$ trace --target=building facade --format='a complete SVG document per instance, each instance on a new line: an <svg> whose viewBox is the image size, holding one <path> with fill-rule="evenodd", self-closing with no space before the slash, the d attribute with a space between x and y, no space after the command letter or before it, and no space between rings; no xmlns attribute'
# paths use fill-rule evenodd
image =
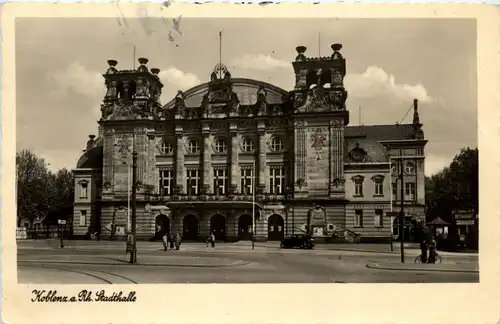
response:
<svg viewBox="0 0 500 324"><path fill-rule="evenodd" d="M255 219L255 240L280 240L286 235L309 232L321 240L332 241L356 239L362 241L388 241L393 230L389 212L401 203L398 185L398 165L394 160L402 157L405 182L403 203L408 211L408 237L415 234L425 219L424 138L415 101L413 122L409 124L362 126L349 126L349 112L345 104L348 95L343 83L347 64L340 51L342 46L334 43L330 57L310 58L305 56L306 47L297 47L298 54L292 65L296 80L294 89L289 91L261 81L233 77L223 64L216 65L209 81L184 92L179 91L173 100L162 107L159 101L163 85L158 78L159 69L147 67L148 60L142 57L136 70L118 70L116 61L108 60L109 68L103 76L107 89L103 102L98 137L91 135L75 170L75 201L73 219L73 234L77 237L99 232L101 239L120 239L130 230L130 200L132 153L137 151L137 177L136 214L138 239L158 239L165 232L180 233L185 240L203 240L212 231L218 240L234 241L251 239Z"/></svg>

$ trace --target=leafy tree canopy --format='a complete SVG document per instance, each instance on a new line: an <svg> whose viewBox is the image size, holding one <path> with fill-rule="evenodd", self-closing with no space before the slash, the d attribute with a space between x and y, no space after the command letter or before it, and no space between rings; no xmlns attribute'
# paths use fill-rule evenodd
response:
<svg viewBox="0 0 500 324"><path fill-rule="evenodd" d="M451 221L454 210L472 210L479 214L478 197L478 149L464 148L454 158L450 165L438 173L430 177L426 177L426 191L427 221L431 220L438 216L447 221Z"/></svg>

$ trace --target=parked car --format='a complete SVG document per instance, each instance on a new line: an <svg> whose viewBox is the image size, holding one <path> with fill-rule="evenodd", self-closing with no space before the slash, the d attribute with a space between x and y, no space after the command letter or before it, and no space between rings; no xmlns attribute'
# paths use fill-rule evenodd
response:
<svg viewBox="0 0 500 324"><path fill-rule="evenodd" d="M315 246L313 238L309 235L301 234L295 234L297 235L292 235L284 239L281 243L281 248L291 248L298 247L302 249L311 249Z"/></svg>

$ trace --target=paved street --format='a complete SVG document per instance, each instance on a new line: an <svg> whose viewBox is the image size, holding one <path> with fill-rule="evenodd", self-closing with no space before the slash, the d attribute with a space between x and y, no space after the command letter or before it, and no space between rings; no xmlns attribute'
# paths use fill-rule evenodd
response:
<svg viewBox="0 0 500 324"><path fill-rule="evenodd" d="M18 279L20 283L106 284L163 283L355 283L373 283L473 282L479 282L477 255L469 254L442 253L443 263L439 265L414 264L413 260L419 251L407 248L407 257L404 266L400 262L398 251L390 252L386 246L375 245L365 246L356 244L319 246L314 250L283 250L278 248L276 243L260 244L253 251L249 242L218 244L215 249L206 248L204 244L194 243L184 243L179 251L161 251L161 243L138 242L138 264L132 265L126 263L125 242L112 242L68 241L63 249L57 247L57 241L18 241Z"/></svg>

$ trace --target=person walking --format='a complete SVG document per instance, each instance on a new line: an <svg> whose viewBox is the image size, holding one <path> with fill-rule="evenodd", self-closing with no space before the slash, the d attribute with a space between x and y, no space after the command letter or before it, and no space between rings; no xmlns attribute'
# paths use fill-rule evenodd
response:
<svg viewBox="0 0 500 324"><path fill-rule="evenodd" d="M174 248L174 235L172 234L169 235L169 239L170 249L173 250Z"/></svg>
<svg viewBox="0 0 500 324"><path fill-rule="evenodd" d="M420 245L421 255L421 262L423 263L427 263L427 251L428 245L426 240L425 238L421 241Z"/></svg>
<svg viewBox="0 0 500 324"><path fill-rule="evenodd" d="M181 241L181 237L179 233L177 232L175 239L175 246L176 250L179 250L180 249Z"/></svg>
<svg viewBox="0 0 500 324"><path fill-rule="evenodd" d="M215 248L215 236L213 231L210 236L211 246L213 248Z"/></svg>
<svg viewBox="0 0 500 324"><path fill-rule="evenodd" d="M162 244L163 242L164 251L167 251L168 249L169 238L169 234L166 232L165 232L162 237Z"/></svg>

